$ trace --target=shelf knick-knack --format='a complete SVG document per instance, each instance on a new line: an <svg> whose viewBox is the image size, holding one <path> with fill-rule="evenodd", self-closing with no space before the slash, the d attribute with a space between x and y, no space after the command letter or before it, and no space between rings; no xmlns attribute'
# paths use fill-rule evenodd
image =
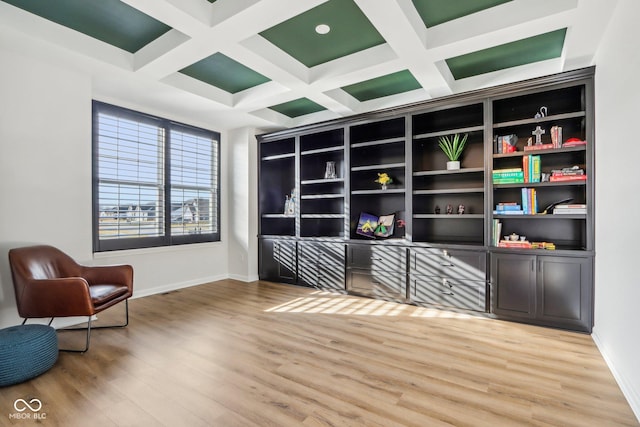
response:
<svg viewBox="0 0 640 427"><path fill-rule="evenodd" d="M336 174L335 162L333 161L327 161L325 170L324 179L334 179L338 176Z"/></svg>
<svg viewBox="0 0 640 427"><path fill-rule="evenodd" d="M379 183L381 186L382 191L387 189L387 185L393 182L392 178L386 173L378 173L378 178L373 182Z"/></svg>

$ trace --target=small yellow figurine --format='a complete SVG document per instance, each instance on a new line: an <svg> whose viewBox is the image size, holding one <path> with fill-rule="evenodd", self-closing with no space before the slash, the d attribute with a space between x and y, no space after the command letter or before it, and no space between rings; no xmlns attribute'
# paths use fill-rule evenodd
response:
<svg viewBox="0 0 640 427"><path fill-rule="evenodd" d="M382 188L382 189L386 189L387 185L393 182L392 178L386 173L378 173L378 177L374 182L381 184Z"/></svg>

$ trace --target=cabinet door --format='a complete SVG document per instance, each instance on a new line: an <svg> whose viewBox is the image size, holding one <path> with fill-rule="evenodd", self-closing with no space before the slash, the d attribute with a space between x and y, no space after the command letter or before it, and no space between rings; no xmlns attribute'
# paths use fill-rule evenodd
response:
<svg viewBox="0 0 640 427"><path fill-rule="evenodd" d="M296 279L296 241L268 239L262 239L260 245L260 262L259 275L261 280L266 280L289 283L294 283Z"/></svg>
<svg viewBox="0 0 640 427"><path fill-rule="evenodd" d="M538 256L538 276L537 317L551 323L555 326L590 331L592 324L592 265L591 258L585 258Z"/></svg>
<svg viewBox="0 0 640 427"><path fill-rule="evenodd" d="M491 282L493 286L493 312L497 314L511 317L530 318L535 317L536 297L536 255L526 255L494 253L491 257Z"/></svg>
<svg viewBox="0 0 640 427"><path fill-rule="evenodd" d="M298 248L298 279L300 284L326 289L341 290L345 290L345 245L341 243L323 242L300 242Z"/></svg>

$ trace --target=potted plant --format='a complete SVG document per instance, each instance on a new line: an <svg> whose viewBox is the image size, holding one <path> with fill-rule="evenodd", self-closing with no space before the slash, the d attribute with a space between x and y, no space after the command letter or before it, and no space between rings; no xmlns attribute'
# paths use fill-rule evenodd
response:
<svg viewBox="0 0 640 427"><path fill-rule="evenodd" d="M452 136L443 136L439 138L439 145L449 160L447 163L447 170L455 170L460 169L460 163L459 159L465 146L469 134L465 134L461 137L458 133Z"/></svg>
<svg viewBox="0 0 640 427"><path fill-rule="evenodd" d="M391 177L385 172L386 173L378 173L378 178L373 182L379 183L381 186L382 190L386 190L387 189L387 185L392 183L393 181Z"/></svg>

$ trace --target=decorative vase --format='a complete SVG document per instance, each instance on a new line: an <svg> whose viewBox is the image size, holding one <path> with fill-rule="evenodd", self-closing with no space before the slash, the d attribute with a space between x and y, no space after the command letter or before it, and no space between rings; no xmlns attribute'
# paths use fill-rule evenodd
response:
<svg viewBox="0 0 640 427"><path fill-rule="evenodd" d="M387 184L381 184L381 189L383 190L387 190Z"/></svg>
<svg viewBox="0 0 640 427"><path fill-rule="evenodd" d="M447 164L447 170L459 170L460 168L460 161L448 161Z"/></svg>
<svg viewBox="0 0 640 427"><path fill-rule="evenodd" d="M334 179L337 177L336 174L335 162L333 161L328 161L327 163L326 161L326 166L324 178L327 179Z"/></svg>

